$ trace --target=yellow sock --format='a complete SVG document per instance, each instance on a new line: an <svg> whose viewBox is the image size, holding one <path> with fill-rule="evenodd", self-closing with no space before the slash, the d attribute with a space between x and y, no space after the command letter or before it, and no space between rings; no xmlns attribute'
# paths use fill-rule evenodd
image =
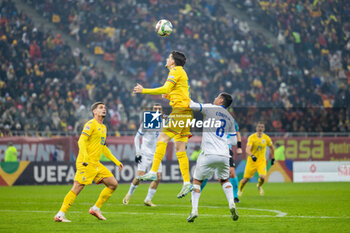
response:
<svg viewBox="0 0 350 233"><path fill-rule="evenodd" d="M74 202L77 195L71 190L70 190L65 197L62 205L60 211L64 212L65 213L67 212L70 207L71 207Z"/></svg>
<svg viewBox="0 0 350 233"><path fill-rule="evenodd" d="M156 172L157 172L161 162L164 156L166 151L167 143L160 141L158 141L157 144L155 153L152 165L151 171Z"/></svg>
<svg viewBox="0 0 350 233"><path fill-rule="evenodd" d="M182 151L184 152L177 152L176 155L178 159L180 169L183 179L184 182L190 182L189 165L189 161L187 156L186 151Z"/></svg>
<svg viewBox="0 0 350 233"><path fill-rule="evenodd" d="M259 178L258 181L258 185L259 187L263 185L262 184L265 182L263 181Z"/></svg>
<svg viewBox="0 0 350 233"><path fill-rule="evenodd" d="M239 183L239 188L238 186L239 191L243 191L243 189L245 185L244 183L243 185L241 180Z"/></svg>
<svg viewBox="0 0 350 233"><path fill-rule="evenodd" d="M107 187L105 187L101 192L99 197L96 203L95 204L96 207L101 208L104 203L111 197L114 191L114 190L111 189Z"/></svg>

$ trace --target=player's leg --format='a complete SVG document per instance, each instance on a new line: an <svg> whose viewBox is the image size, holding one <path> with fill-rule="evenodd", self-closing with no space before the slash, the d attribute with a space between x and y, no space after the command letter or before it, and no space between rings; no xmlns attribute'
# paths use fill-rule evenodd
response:
<svg viewBox="0 0 350 233"><path fill-rule="evenodd" d="M106 219L101 213L100 209L107 200L111 197L113 193L116 189L118 185L117 181L113 175L106 167L99 163L98 168L98 173L95 178L94 180L96 184L103 183L105 184L105 187L101 192L98 199L93 207L90 208L89 213L93 215L99 219L100 220L106 220Z"/></svg>
<svg viewBox="0 0 350 233"><path fill-rule="evenodd" d="M149 187L147 195L144 201L144 203L146 206L155 207L156 205L152 203L152 199L156 192L158 186L161 179L161 172L157 172L157 179L156 181L152 181ZM160 167L161 169L161 166Z"/></svg>
<svg viewBox="0 0 350 233"><path fill-rule="evenodd" d="M198 216L198 206L199 200L201 193L201 184L203 180L213 175L214 169L210 167L210 161L206 155L205 157L200 155L197 160L196 166L193 177L193 189L191 193L192 210L190 215L187 219L188 222L193 222Z"/></svg>
<svg viewBox="0 0 350 233"><path fill-rule="evenodd" d="M65 214L68 210L73 204L76 198L76 197L81 191L84 187L86 185L81 184L77 182L74 182L72 189L67 193L64 199L61 207L59 212L58 212L54 218L55 221L58 222L70 222L67 218L66 220Z"/></svg>
<svg viewBox="0 0 350 233"><path fill-rule="evenodd" d="M248 162L245 168L244 176L242 180L239 183L238 192L238 196L241 196L243 192L243 189L244 187L251 177L253 177L257 169L256 168L254 165L249 164L249 162Z"/></svg>
<svg viewBox="0 0 350 233"><path fill-rule="evenodd" d="M239 203L240 202L238 196L238 177L236 175L235 171L235 167L231 166L230 167L230 176L229 180L233 188L233 192L234 198L235 203Z"/></svg>
<svg viewBox="0 0 350 233"><path fill-rule="evenodd" d="M161 132L158 138L155 154L154 154L152 166L151 171L142 176L139 176L135 179L139 180L144 181L148 180L153 181L157 180L157 176L156 174L162 160L165 154L167 145L169 141L173 138L166 133L165 132ZM173 136L176 134L170 134Z"/></svg>
<svg viewBox="0 0 350 233"><path fill-rule="evenodd" d="M199 200L201 193L201 186L202 180L198 180L194 178L193 181L193 189L191 194L192 210L190 215L187 219L188 222L194 222L194 221L198 216L198 206Z"/></svg>
<svg viewBox="0 0 350 233"><path fill-rule="evenodd" d="M204 179L202 182L201 187L201 193L202 191L205 187L208 181L208 179Z"/></svg>
<svg viewBox="0 0 350 233"><path fill-rule="evenodd" d="M216 161L214 161L216 165L217 169L217 173L219 180L219 181L226 196L231 214L232 218L234 221L238 220L238 213L235 205L233 191L233 187L229 181L230 169L229 161L227 158L219 156L215 156Z"/></svg>
<svg viewBox="0 0 350 233"><path fill-rule="evenodd" d="M263 184L265 180L266 174L266 165L267 164L263 163L259 165L257 170L259 174L259 177L257 187L260 195L262 196L264 195L264 191L262 187Z"/></svg>
<svg viewBox="0 0 350 233"><path fill-rule="evenodd" d="M186 152L186 147L188 139L188 136L175 135L174 139L175 143L175 148L176 154L179 164L180 171L182 175L183 179L183 186L180 192L176 197L181 198L185 196L190 192L192 191L193 187L191 183L190 183L189 162Z"/></svg>
<svg viewBox="0 0 350 233"><path fill-rule="evenodd" d="M129 202L131 198L131 197L135 191L138 186L140 182L140 181L135 178L138 176L141 176L145 174L145 171L140 170L138 165L138 167L137 176L135 177L131 183L127 194L126 195L123 199L123 204L127 205Z"/></svg>

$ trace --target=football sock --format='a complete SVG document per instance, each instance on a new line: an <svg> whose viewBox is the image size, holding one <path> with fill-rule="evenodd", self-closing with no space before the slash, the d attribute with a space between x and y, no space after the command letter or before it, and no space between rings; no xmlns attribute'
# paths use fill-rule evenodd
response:
<svg viewBox="0 0 350 233"><path fill-rule="evenodd" d="M243 191L243 189L245 185L245 184L242 183L242 179L239 183L239 185L238 189L241 191Z"/></svg>
<svg viewBox="0 0 350 233"><path fill-rule="evenodd" d="M189 182L190 182L189 165L189 161L187 156L186 151L181 151L183 152L177 152L176 155L178 159L179 165L180 170L183 178L184 183Z"/></svg>
<svg viewBox="0 0 350 233"><path fill-rule="evenodd" d="M70 190L65 197L62 205L60 211L63 211L61 212L66 213L70 207L74 202L77 195L71 190Z"/></svg>
<svg viewBox="0 0 350 233"><path fill-rule="evenodd" d="M258 182L258 186L261 187L264 182L265 181L262 181L259 177Z"/></svg>
<svg viewBox="0 0 350 233"><path fill-rule="evenodd" d="M237 198L238 198L237 191L238 193L238 177L234 177L236 178L229 178L230 183L232 184L234 197Z"/></svg>
<svg viewBox="0 0 350 233"><path fill-rule="evenodd" d="M149 187L148 193L146 197L145 201L151 201L153 197L156 192L156 189L150 188Z"/></svg>
<svg viewBox="0 0 350 233"><path fill-rule="evenodd" d="M202 182L201 187L201 193L202 191L205 187L208 181L208 179L204 179Z"/></svg>
<svg viewBox="0 0 350 233"><path fill-rule="evenodd" d="M131 183L128 193L130 196L132 195L138 186L139 185L133 185L135 184Z"/></svg>
<svg viewBox="0 0 350 233"><path fill-rule="evenodd" d="M157 172L161 162L164 156L166 151L167 143L160 141L158 141L157 144L156 149L153 160L151 171L155 172L155 173Z"/></svg>
<svg viewBox="0 0 350 233"><path fill-rule="evenodd" d="M232 184L231 186L230 182L227 182L222 185L223 191L224 191L228 202L230 206L230 209L233 201L234 203L233 191Z"/></svg>
<svg viewBox="0 0 350 233"><path fill-rule="evenodd" d="M194 191L191 192L192 198L191 196L192 206L192 213L198 213L198 206L199 200L201 193L198 193Z"/></svg>
<svg viewBox="0 0 350 233"><path fill-rule="evenodd" d="M113 192L115 191L107 187L105 187L101 192L99 197L96 203L95 204L96 207L101 208L104 203L111 197Z"/></svg>

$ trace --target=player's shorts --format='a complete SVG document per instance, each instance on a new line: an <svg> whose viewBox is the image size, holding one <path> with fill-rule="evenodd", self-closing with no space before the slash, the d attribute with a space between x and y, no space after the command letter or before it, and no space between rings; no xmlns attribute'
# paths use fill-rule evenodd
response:
<svg viewBox="0 0 350 233"><path fill-rule="evenodd" d="M202 180L211 178L215 171L219 179L225 180L229 178L229 158L221 155L215 155L209 154L205 155L201 153L199 156L197 161L196 166L193 177L198 180Z"/></svg>
<svg viewBox="0 0 350 233"><path fill-rule="evenodd" d="M187 122L192 120L193 118L193 114L192 110L183 108L178 108L180 109L173 109L173 110L169 116L166 124L163 128L162 132L166 134L171 138L173 138L175 142L180 141L187 142L188 140L192 135L190 131L190 126ZM178 123L183 122L183 125L182 125Z"/></svg>
<svg viewBox="0 0 350 233"><path fill-rule="evenodd" d="M145 172L150 170L152 166L153 160L154 155L152 154L148 154L146 155L142 155L142 158L140 163L138 164L137 169L138 171L142 171ZM156 172L161 173L162 171L162 162L159 166L158 171Z"/></svg>
<svg viewBox="0 0 350 233"><path fill-rule="evenodd" d="M82 165L77 165L77 169L74 181L85 185L91 184L93 180L96 184L97 184L101 183L103 179L109 177L113 177L113 175L105 166L100 163L96 164L90 164L86 167Z"/></svg>
<svg viewBox="0 0 350 233"><path fill-rule="evenodd" d="M266 176L266 161L264 161L257 163L252 161L248 159L247 162L245 169L244 176L244 178L248 178L248 179L253 177L256 171L257 171L259 175L263 175Z"/></svg>

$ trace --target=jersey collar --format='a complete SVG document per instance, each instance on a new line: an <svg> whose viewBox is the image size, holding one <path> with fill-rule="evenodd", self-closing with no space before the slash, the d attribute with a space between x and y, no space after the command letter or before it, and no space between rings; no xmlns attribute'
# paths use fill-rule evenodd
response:
<svg viewBox="0 0 350 233"><path fill-rule="evenodd" d="M223 105L219 105L223 108L226 109Z"/></svg>

